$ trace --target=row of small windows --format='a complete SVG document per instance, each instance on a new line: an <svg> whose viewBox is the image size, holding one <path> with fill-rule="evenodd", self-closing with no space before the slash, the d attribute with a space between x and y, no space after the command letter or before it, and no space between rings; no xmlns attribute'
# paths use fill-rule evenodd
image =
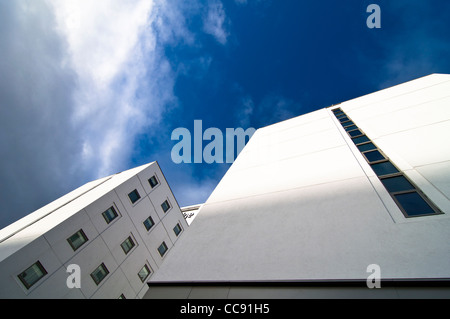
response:
<svg viewBox="0 0 450 319"><path fill-rule="evenodd" d="M429 215L442 214L439 210L404 174L395 166L391 162L388 158L342 110L338 108L333 110L333 113L340 122L342 126L374 171L393 199L406 217L412 217Z"/></svg>
<svg viewBox="0 0 450 319"><path fill-rule="evenodd" d="M28 290L48 273L43 266L40 261L38 261L32 265L24 271L17 276L22 283ZM102 262L90 275L97 286L106 278L109 273L108 268ZM138 276L143 283L151 273L150 267L146 264L138 271ZM126 255L135 245L134 242L130 235L121 245L121 246ZM167 244L163 241L157 249L162 258L168 250ZM176 228L181 230L181 226L177 224Z"/></svg>

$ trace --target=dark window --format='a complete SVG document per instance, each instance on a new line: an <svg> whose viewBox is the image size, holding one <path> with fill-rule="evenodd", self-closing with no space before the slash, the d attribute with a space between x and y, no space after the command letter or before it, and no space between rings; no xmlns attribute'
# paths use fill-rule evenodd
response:
<svg viewBox="0 0 450 319"><path fill-rule="evenodd" d="M367 136L363 135L364 136L360 136L352 139L355 144L359 144L361 143L368 142L370 141Z"/></svg>
<svg viewBox="0 0 450 319"><path fill-rule="evenodd" d="M341 123L344 122L349 121L349 118L346 116L342 116L344 117L340 117L339 120Z"/></svg>
<svg viewBox="0 0 450 319"><path fill-rule="evenodd" d="M31 288L31 287L43 277L47 274L47 272L39 261L35 263L20 274L17 276L27 289Z"/></svg>
<svg viewBox="0 0 450 319"><path fill-rule="evenodd" d="M181 233L182 229L179 223L177 223L177 224L173 229L173 230L177 237L180 233Z"/></svg>
<svg viewBox="0 0 450 319"><path fill-rule="evenodd" d="M141 198L140 195L136 189L134 190L130 193L129 192L128 196L132 203L134 203L140 199Z"/></svg>
<svg viewBox="0 0 450 319"><path fill-rule="evenodd" d="M414 187L403 175L399 175L399 176L390 177L381 179L382 182L388 191L392 193L406 191L415 189L414 188Z"/></svg>
<svg viewBox="0 0 450 319"><path fill-rule="evenodd" d="M348 131L348 133L351 137L355 137L360 135L364 135L363 134L359 129L355 129L357 130Z"/></svg>
<svg viewBox="0 0 450 319"><path fill-rule="evenodd" d="M371 142L363 144L361 144L357 145L358 149L362 152L370 150L376 149L376 146Z"/></svg>
<svg viewBox="0 0 450 319"><path fill-rule="evenodd" d="M359 128L355 125L349 125L351 126L346 126L345 129L347 131L353 130Z"/></svg>
<svg viewBox="0 0 450 319"><path fill-rule="evenodd" d="M414 192L398 194L394 196L407 216L417 216L434 214L436 213L424 199L418 193L414 191Z"/></svg>
<svg viewBox="0 0 450 319"><path fill-rule="evenodd" d="M125 241L121 243L121 246L125 254L129 254L127 253L136 245L130 235Z"/></svg>
<svg viewBox="0 0 450 319"><path fill-rule="evenodd" d="M381 152L377 150L372 150L374 151L371 151L363 153L365 157L366 157L369 162L374 162L382 160L386 159L385 158L381 153Z"/></svg>
<svg viewBox="0 0 450 319"><path fill-rule="evenodd" d="M161 256L162 258L166 252L168 249L168 248L165 242L162 242L160 246L158 247L158 251Z"/></svg>
<svg viewBox="0 0 450 319"><path fill-rule="evenodd" d="M80 229L80 230L68 238L67 240L74 251L75 251L85 243L88 239L82 229Z"/></svg>
<svg viewBox="0 0 450 319"><path fill-rule="evenodd" d="M105 265L103 263L95 269L91 274L91 277L97 285L109 274L109 272Z"/></svg>
<svg viewBox="0 0 450 319"><path fill-rule="evenodd" d="M143 266L145 267L141 268L141 269L138 273L138 275L141 281L144 282L147 277L149 276L151 272L148 266L146 265Z"/></svg>
<svg viewBox="0 0 450 319"><path fill-rule="evenodd" d="M107 223L108 224L118 216L118 215L114 207L110 207L109 209L102 213L102 214L104 218Z"/></svg>
<svg viewBox="0 0 450 319"><path fill-rule="evenodd" d="M383 162L374 164L371 164L372 169L373 169L376 174L376 175L381 176L396 173L400 172L395 167L392 163L391 164L388 160L387 162Z"/></svg>
<svg viewBox="0 0 450 319"><path fill-rule="evenodd" d="M151 187L153 188L158 185L158 181L156 177L157 176L152 176L148 181Z"/></svg>
<svg viewBox="0 0 450 319"><path fill-rule="evenodd" d="M170 205L168 201L166 199L161 205L162 208L164 212L166 212L170 209Z"/></svg>
<svg viewBox="0 0 450 319"><path fill-rule="evenodd" d="M352 121L348 121L344 123L341 122L342 126L345 128L348 126L354 125L354 123Z"/></svg>
<svg viewBox="0 0 450 319"><path fill-rule="evenodd" d="M153 217L148 217L143 223L147 231L151 229L155 223L154 222L152 218Z"/></svg>

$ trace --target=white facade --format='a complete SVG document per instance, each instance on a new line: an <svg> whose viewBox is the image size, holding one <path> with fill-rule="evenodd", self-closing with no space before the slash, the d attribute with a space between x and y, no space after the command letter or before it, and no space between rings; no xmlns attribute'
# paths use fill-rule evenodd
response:
<svg viewBox="0 0 450 319"><path fill-rule="evenodd" d="M168 255L164 264L150 281L154 283L224 282L257 281L366 280L368 264L380 265L382 279L405 280L450 279L450 149L448 141L450 137L450 75L435 74L259 129L248 143L199 212L189 231ZM332 111L339 106L382 151L438 208L441 214L417 217L406 217L400 209ZM224 296L237 297L228 291ZM181 263L186 266L181 269L177 266ZM163 292L155 288L155 293Z"/></svg>
<svg viewBox="0 0 450 319"><path fill-rule="evenodd" d="M188 226L158 164L154 162L89 183L81 187L1 230L0 235L0 298L141 298L148 289L146 282L155 274L170 250L184 233ZM23 272L38 261L47 273L29 288L19 278ZM80 270L80 288L68 288L67 280L74 272L67 272L68 267L73 264L78 265ZM69 242L69 238L81 230L88 240L75 250ZM90 275L102 264L106 267L108 274L97 284ZM108 222L103 213L113 206L117 216ZM133 203L128 195L136 189L140 198ZM164 242L168 250L161 256L158 248ZM145 271L141 279L138 273L145 267L151 273L145 278ZM151 186L148 180L153 176L157 179L157 185ZM164 213L162 205L166 200L170 207ZM148 229L143 222L150 217L153 223L147 223ZM123 242L128 239L128 246Z"/></svg>

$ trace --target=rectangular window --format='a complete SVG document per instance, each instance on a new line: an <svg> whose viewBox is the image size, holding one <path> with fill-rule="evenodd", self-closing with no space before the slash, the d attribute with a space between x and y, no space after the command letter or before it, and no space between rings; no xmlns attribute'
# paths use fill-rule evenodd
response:
<svg viewBox="0 0 450 319"><path fill-rule="evenodd" d="M170 209L170 205L168 201L168 200L165 200L161 205L162 208L164 212L166 212Z"/></svg>
<svg viewBox="0 0 450 319"><path fill-rule="evenodd" d="M121 243L121 246L125 254L129 254L127 253L136 245L130 235L125 241Z"/></svg>
<svg viewBox="0 0 450 319"><path fill-rule="evenodd" d="M136 189L134 190L128 194L128 196L130 200L133 204L138 201L141 197L138 191Z"/></svg>
<svg viewBox="0 0 450 319"><path fill-rule="evenodd" d="M362 152L368 151L371 150L376 149L376 146L371 142L363 144L361 144L357 145L358 149Z"/></svg>
<svg viewBox="0 0 450 319"><path fill-rule="evenodd" d="M386 159L383 155L379 150L370 150L372 151L364 152L363 154L366 158L369 163L371 163L384 160Z"/></svg>
<svg viewBox="0 0 450 319"><path fill-rule="evenodd" d="M145 267L141 268L141 269L138 273L138 275L141 281L144 282L147 277L149 276L151 272L148 266L146 265L143 266Z"/></svg>
<svg viewBox="0 0 450 319"><path fill-rule="evenodd" d="M110 273L104 264L103 262L102 264L95 269L91 274L91 277L98 286L102 280Z"/></svg>
<svg viewBox="0 0 450 319"><path fill-rule="evenodd" d="M18 276L19 279L27 289L31 288L32 286L47 274L47 272L39 261L35 263L20 274Z"/></svg>
<svg viewBox="0 0 450 319"><path fill-rule="evenodd" d="M396 173L400 172L399 171L393 164L388 161L379 163L373 164L371 164L372 169L373 169L377 176L381 176Z"/></svg>
<svg viewBox="0 0 450 319"><path fill-rule="evenodd" d="M162 242L160 246L158 247L158 251L161 256L162 258L166 252L167 252L168 248L165 242Z"/></svg>
<svg viewBox="0 0 450 319"><path fill-rule="evenodd" d="M363 135L363 136L356 137L352 139L353 141L356 145L359 144L363 143L368 142L370 141L367 136Z"/></svg>
<svg viewBox="0 0 450 319"><path fill-rule="evenodd" d="M151 177L148 181L151 187L152 188L156 187L158 185L158 181L155 175Z"/></svg>
<svg viewBox="0 0 450 319"><path fill-rule="evenodd" d="M345 129L346 131L350 131L359 128L357 126L353 124L354 125L346 126Z"/></svg>
<svg viewBox="0 0 450 319"><path fill-rule="evenodd" d="M177 237L180 233L181 233L182 229L179 223L177 223L175 227L174 226L173 230Z"/></svg>
<svg viewBox="0 0 450 319"><path fill-rule="evenodd" d="M348 131L348 134L352 137L356 137L364 134L358 129L356 129Z"/></svg>
<svg viewBox="0 0 450 319"><path fill-rule="evenodd" d="M85 243L88 239L82 229L80 229L80 230L68 238L67 240L70 245L74 251L75 251Z"/></svg>
<svg viewBox="0 0 450 319"><path fill-rule="evenodd" d="M114 207L110 207L109 209L102 213L102 214L104 218L107 223L108 224L115 219L118 215Z"/></svg>
<svg viewBox="0 0 450 319"><path fill-rule="evenodd" d="M414 191L413 192L397 194L394 197L406 215L410 217L417 216L432 215L436 213L431 207L423 198L418 192Z"/></svg>
<svg viewBox="0 0 450 319"><path fill-rule="evenodd" d="M143 223L147 231L149 231L154 225L155 224L151 216L149 216Z"/></svg>
<svg viewBox="0 0 450 319"><path fill-rule="evenodd" d="M349 126L355 125L352 121L348 121L344 123L341 123L344 128L348 127Z"/></svg>
<svg viewBox="0 0 450 319"><path fill-rule="evenodd" d="M402 175L398 175L400 176L395 176L381 179L381 181L388 191L391 193L401 192L410 190L414 190L414 186Z"/></svg>

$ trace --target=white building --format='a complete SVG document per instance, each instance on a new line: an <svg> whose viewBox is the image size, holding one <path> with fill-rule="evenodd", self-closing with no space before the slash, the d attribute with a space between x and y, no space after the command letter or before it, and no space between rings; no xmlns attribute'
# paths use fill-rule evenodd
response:
<svg viewBox="0 0 450 319"><path fill-rule="evenodd" d="M5 228L0 231L0 298L141 298L148 289L146 282L155 274L165 258L188 226L158 164L155 162L91 182L75 190ZM73 265L80 268L74 270Z"/></svg>
<svg viewBox="0 0 450 319"><path fill-rule="evenodd" d="M400 298L433 296L450 298L450 126L450 75L434 74L288 120L257 130L199 212L189 231L170 252L161 268L150 280L146 298L222 298L369 297ZM381 289L369 289L366 285L368 277L375 281L381 274ZM374 263L380 272L371 269Z"/></svg>

